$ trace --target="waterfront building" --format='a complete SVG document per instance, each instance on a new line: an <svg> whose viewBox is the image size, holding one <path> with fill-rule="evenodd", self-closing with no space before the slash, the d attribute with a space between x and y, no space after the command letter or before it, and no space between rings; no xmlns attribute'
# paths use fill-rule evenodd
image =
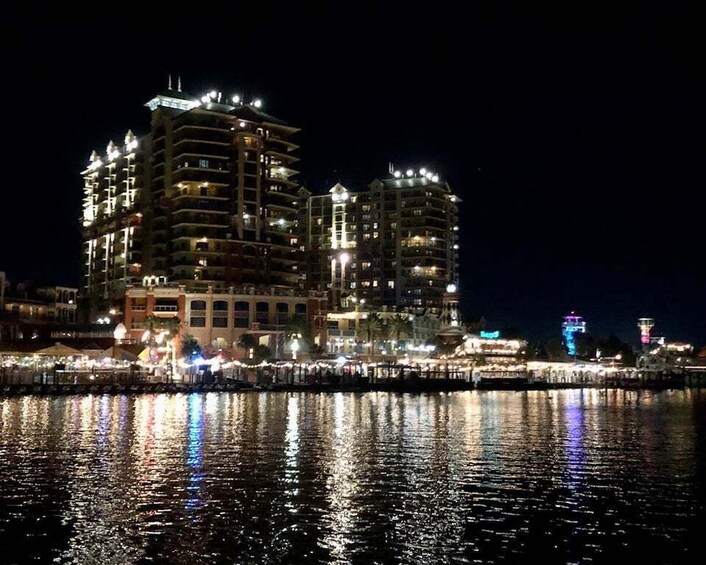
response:
<svg viewBox="0 0 706 565"><path fill-rule="evenodd" d="M267 291L254 285L233 285L224 289L210 285L199 289L191 289L185 284L169 283L155 277L145 277L144 284L128 288L125 296L124 322L127 332L126 338L135 341L141 340L152 319L173 320L180 338L191 335L205 351L226 350L236 354L238 339L246 333L255 337L259 345L264 345L270 348L276 359L286 358L291 345L285 340L285 332L291 319L297 314L306 320L311 331L312 345L324 346L326 339L325 327L327 298L324 293L299 291L271 286ZM245 356L242 350L238 356Z"/></svg>
<svg viewBox="0 0 706 565"><path fill-rule="evenodd" d="M309 262L308 276L310 288L331 293L331 309L341 308L341 301L350 296L365 301L372 307L397 308L417 314L428 312L437 316L442 314L444 296L449 285L458 285L458 198L451 191L449 185L432 172L408 170L404 175L399 171L392 171L389 176L374 180L365 190L351 191L339 183L332 187L327 194L310 198L306 215Z"/></svg>
<svg viewBox="0 0 706 565"><path fill-rule="evenodd" d="M83 220L85 263L83 292L92 317L122 302L126 288L146 276L166 277L173 283L226 290L230 285L251 284L288 289L304 289L305 279L300 271L299 190L294 169L296 144L290 138L299 130L262 111L261 99L245 102L240 95L223 96L220 92L211 92L199 98L183 93L180 85L157 95L146 104L152 114L149 132L139 139L129 131L122 147L110 142L104 155L94 152L84 173L84 198Z"/></svg>
<svg viewBox="0 0 706 565"><path fill-rule="evenodd" d="M567 352L571 356L575 356L576 352L575 333L586 333L586 323L581 316L576 315L573 311L569 315L564 317L562 324L562 335Z"/></svg>
<svg viewBox="0 0 706 565"><path fill-rule="evenodd" d="M11 341L48 339L52 331L60 327L64 327L76 323L78 288L58 286L48 287L36 287L27 282L20 282L13 285L6 278L4 273L0 273L0 284L2 288L0 295L0 341Z"/></svg>

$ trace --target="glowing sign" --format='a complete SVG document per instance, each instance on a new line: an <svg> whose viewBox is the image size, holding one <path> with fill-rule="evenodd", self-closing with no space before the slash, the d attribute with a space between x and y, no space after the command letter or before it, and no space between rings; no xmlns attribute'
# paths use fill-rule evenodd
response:
<svg viewBox="0 0 706 565"><path fill-rule="evenodd" d="M499 331L490 332L486 331L481 331L480 333L480 337L486 339L497 339L501 336Z"/></svg>

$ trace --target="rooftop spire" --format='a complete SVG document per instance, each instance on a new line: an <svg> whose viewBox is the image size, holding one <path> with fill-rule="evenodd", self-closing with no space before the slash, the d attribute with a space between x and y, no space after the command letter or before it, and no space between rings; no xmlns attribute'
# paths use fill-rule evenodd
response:
<svg viewBox="0 0 706 565"><path fill-rule="evenodd" d="M172 77L170 72L168 75L168 90L172 90Z"/></svg>
<svg viewBox="0 0 706 565"><path fill-rule="evenodd" d="M180 92L182 91L181 80L181 78L179 74L178 76L178 84L177 91Z"/></svg>

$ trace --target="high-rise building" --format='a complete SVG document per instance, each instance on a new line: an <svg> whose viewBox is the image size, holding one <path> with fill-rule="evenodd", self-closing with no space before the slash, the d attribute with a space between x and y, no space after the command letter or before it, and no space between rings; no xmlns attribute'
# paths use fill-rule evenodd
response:
<svg viewBox="0 0 706 565"><path fill-rule="evenodd" d="M129 131L123 147L110 143L104 156L93 153L88 168L83 172L85 197L83 219L86 265L83 291L93 313L121 301L126 286L145 276L166 277L172 283L220 288L243 283L295 289L305 287L304 274L300 273L300 238L298 230L298 183L294 180L297 145L290 138L299 130L262 111L260 99L246 103L237 95L226 97L215 91L198 98L183 93L180 86L157 95L146 104L151 112L151 131L140 140Z"/></svg>
<svg viewBox="0 0 706 565"><path fill-rule="evenodd" d="M347 300L365 301L373 307L399 307L410 311L440 314L443 306L443 298L448 285L458 285L458 199L438 176L423 169L417 172L409 170L404 176L398 171L385 178L374 180L365 190L352 192L338 183L327 194L310 198L306 216L309 269L308 274L310 289L330 291L334 308Z"/></svg>
<svg viewBox="0 0 706 565"><path fill-rule="evenodd" d="M82 223L84 246L84 261L82 293L87 309L93 311L104 309L124 292L126 285L140 278L142 242L141 236L142 216L140 199L143 192L143 154L142 145L132 131L128 129L123 145L118 146L111 140L108 144L105 154L101 156L95 151L91 154L88 167L82 172L84 188Z"/></svg>

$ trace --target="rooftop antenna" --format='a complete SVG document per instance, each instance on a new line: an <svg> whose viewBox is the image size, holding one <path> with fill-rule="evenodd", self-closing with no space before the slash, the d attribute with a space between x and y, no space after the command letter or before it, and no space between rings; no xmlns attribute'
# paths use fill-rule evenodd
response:
<svg viewBox="0 0 706 565"><path fill-rule="evenodd" d="M388 172L391 174L395 173L394 172L394 167L392 162L389 162L388 165Z"/></svg>
<svg viewBox="0 0 706 565"><path fill-rule="evenodd" d="M168 90L172 90L172 77L170 72L168 75Z"/></svg>
<svg viewBox="0 0 706 565"><path fill-rule="evenodd" d="M179 93L180 92L182 91L181 81L181 78L179 74L178 77L178 85L177 89Z"/></svg>

